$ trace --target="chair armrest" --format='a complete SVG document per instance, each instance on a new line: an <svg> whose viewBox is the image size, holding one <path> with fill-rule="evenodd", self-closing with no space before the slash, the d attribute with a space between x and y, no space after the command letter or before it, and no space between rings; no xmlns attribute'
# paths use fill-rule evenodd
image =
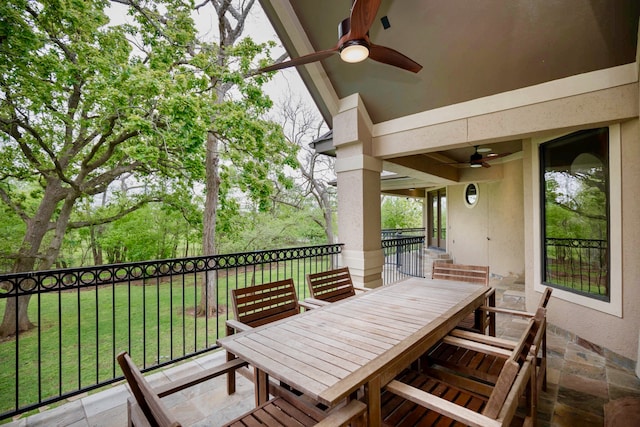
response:
<svg viewBox="0 0 640 427"><path fill-rule="evenodd" d="M166 396L219 376L223 375L247 365L248 363L241 359L237 358L215 367L188 376L158 387L154 388L154 392L160 397Z"/></svg>
<svg viewBox="0 0 640 427"><path fill-rule="evenodd" d="M385 387L388 391L414 403L439 413L464 424L471 425L493 427L502 426L498 420L490 418L461 406L403 383L397 380L393 380Z"/></svg>
<svg viewBox="0 0 640 427"><path fill-rule="evenodd" d="M456 346L464 348L482 353L491 355L499 357L508 358L512 355L512 351L507 350L503 348L497 347L474 341L450 336L443 337L443 342Z"/></svg>
<svg viewBox="0 0 640 427"><path fill-rule="evenodd" d="M227 320L226 321L226 326L229 328L234 329L238 332L242 332L248 330L253 329L252 327L234 319L229 319Z"/></svg>
<svg viewBox="0 0 640 427"><path fill-rule="evenodd" d="M363 402L357 400L353 400L345 406L333 411L323 420L316 425L316 427L330 427L347 425L350 422L360 417L364 418L367 407Z"/></svg>
<svg viewBox="0 0 640 427"><path fill-rule="evenodd" d="M305 300L301 301L299 301L299 305L307 309L314 309L319 308L325 305L331 304L330 302L324 301L318 299L312 298L306 298Z"/></svg>
<svg viewBox="0 0 640 427"><path fill-rule="evenodd" d="M480 309L489 312L512 315L517 316L528 318L533 318L535 314L524 311L508 309L493 307L485 306L481 306Z"/></svg>
<svg viewBox="0 0 640 427"><path fill-rule="evenodd" d="M512 350L516 347L517 343L511 340L504 339L464 330L460 329L455 329L450 332L451 336L463 339L485 344L499 347L507 349Z"/></svg>

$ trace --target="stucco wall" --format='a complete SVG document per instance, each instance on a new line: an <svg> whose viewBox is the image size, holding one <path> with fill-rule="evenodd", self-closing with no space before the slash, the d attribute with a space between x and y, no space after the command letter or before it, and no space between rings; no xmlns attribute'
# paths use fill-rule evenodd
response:
<svg viewBox="0 0 640 427"><path fill-rule="evenodd" d="M373 126L373 156L385 159L456 146L485 144L500 141L519 139L523 140L523 157L521 163L511 162L504 167L502 176L491 176L480 182L480 199L476 208L467 209L463 201L464 184L448 186L448 248L457 262L489 264L493 273L504 275L525 271L527 309L534 310L543 288L540 283L540 209L538 187L537 140L549 139L578 130L620 123L621 138L618 195L612 202L617 203L618 215L611 225L618 234L611 274L617 289L617 305L613 311L576 301L575 293L565 297L556 289L549 305L549 322L632 360L638 360L640 320L640 189L640 145L638 63L573 77L433 111ZM476 178L461 172L460 181L467 182ZM597 301L601 305L614 305Z"/></svg>
<svg viewBox="0 0 640 427"><path fill-rule="evenodd" d="M522 160L514 160L495 167L503 167L502 180L477 183L479 190L479 197L475 206L467 207L464 202L464 191L467 184L447 187L448 216L448 250L456 262L466 264L489 265L491 273L503 276L516 275L524 276L524 213Z"/></svg>
<svg viewBox="0 0 640 427"><path fill-rule="evenodd" d="M611 224L611 228L621 227L621 260L611 259L612 269L621 264L622 272L612 286L622 286L622 310L621 317L571 302L571 298L553 298L548 308L548 318L549 322L627 358L637 361L638 353L638 339L640 324L640 199L640 168L636 165L640 155L640 126L637 119L622 123L620 127L621 143L621 171L612 170L611 174L620 172L621 178L622 208L621 213L622 219L621 224ZM539 233L539 215L535 210L534 195L537 166L535 156L537 145L530 141L525 144L525 192L528 196L525 211L525 233ZM527 268L526 288L527 306L531 311L541 295L535 289L540 281L537 265L533 260L539 257L539 249L532 238L527 238L526 250Z"/></svg>

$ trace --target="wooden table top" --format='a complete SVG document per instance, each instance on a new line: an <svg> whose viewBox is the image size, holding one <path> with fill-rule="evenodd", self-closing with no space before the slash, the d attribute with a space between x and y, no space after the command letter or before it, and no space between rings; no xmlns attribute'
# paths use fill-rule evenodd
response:
<svg viewBox="0 0 640 427"><path fill-rule="evenodd" d="M483 303L485 293L491 288L466 283L438 280L412 278L395 284L381 287L329 305L218 340L219 345L275 378L282 381L326 405L333 406L376 376L385 384L456 326L459 321Z"/></svg>

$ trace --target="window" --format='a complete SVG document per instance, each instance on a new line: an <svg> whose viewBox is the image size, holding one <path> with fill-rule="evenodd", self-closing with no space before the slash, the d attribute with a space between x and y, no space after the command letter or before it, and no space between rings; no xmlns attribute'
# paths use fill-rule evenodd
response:
<svg viewBox="0 0 640 427"><path fill-rule="evenodd" d="M541 185L542 222L541 226L542 238L542 282L547 285L608 302L610 298L610 203L609 128L600 128L571 134L540 145Z"/></svg>
<svg viewBox="0 0 640 427"><path fill-rule="evenodd" d="M478 188L476 184L472 183L470 183L465 187L464 196L465 205L468 207L472 207L477 203L478 197Z"/></svg>

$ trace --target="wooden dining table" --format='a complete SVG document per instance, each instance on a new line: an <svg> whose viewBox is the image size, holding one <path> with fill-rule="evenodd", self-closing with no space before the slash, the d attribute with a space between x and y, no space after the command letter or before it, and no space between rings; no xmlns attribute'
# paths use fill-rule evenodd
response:
<svg viewBox="0 0 640 427"><path fill-rule="evenodd" d="M380 405L380 389L447 334L464 318L483 304L490 287L453 281L411 278L394 284L380 287L334 303L218 340L218 344L255 367L256 404L261 404L269 400L269 376L283 382L319 403L332 407L352 397L357 390L364 386L366 402L368 406L368 426L379 426L381 422Z"/></svg>

